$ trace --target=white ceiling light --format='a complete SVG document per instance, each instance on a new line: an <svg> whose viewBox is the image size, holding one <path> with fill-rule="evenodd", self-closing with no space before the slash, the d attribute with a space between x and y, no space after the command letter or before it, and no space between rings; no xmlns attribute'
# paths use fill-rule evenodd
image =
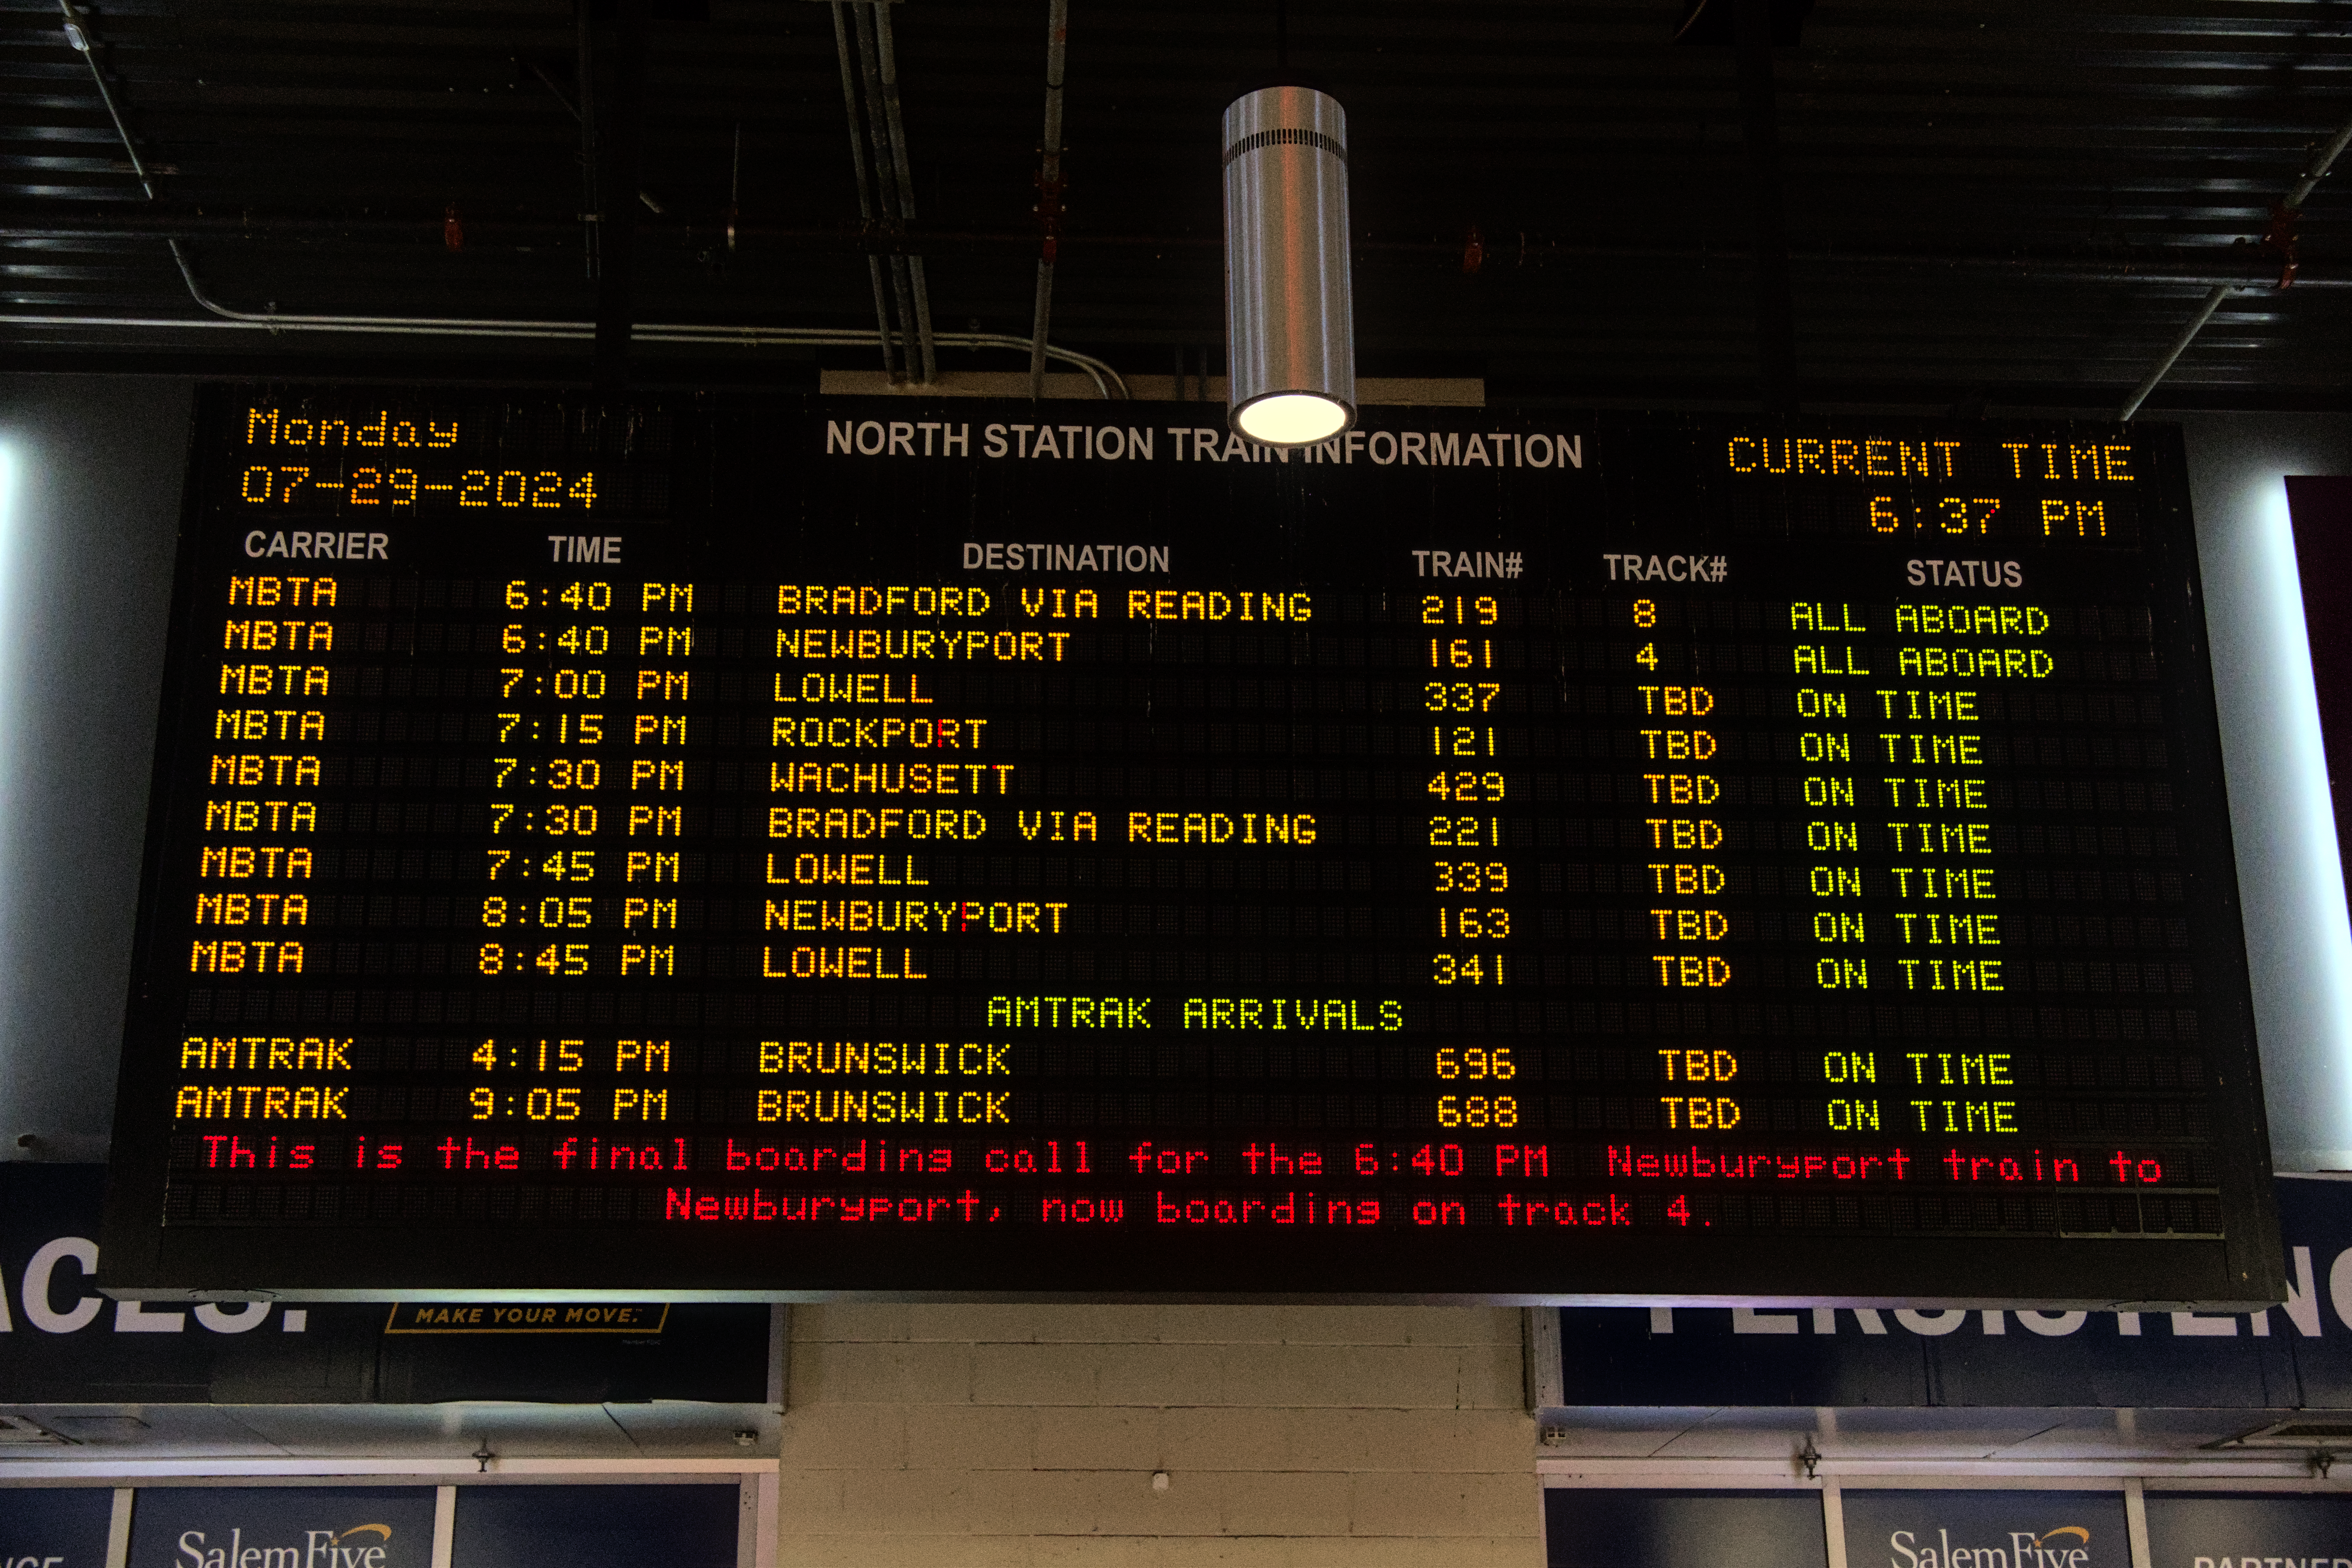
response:
<svg viewBox="0 0 2352 1568"><path fill-rule="evenodd" d="M1356 418L1345 114L1334 99L1309 88L1272 87L1244 94L1224 110L1223 127L1230 420L1244 437L1271 447L1297 447L1326 441L1349 427Z"/></svg>

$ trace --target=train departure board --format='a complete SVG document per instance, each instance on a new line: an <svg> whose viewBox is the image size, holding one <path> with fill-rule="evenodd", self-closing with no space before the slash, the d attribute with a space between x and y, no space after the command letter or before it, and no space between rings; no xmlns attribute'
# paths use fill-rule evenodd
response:
<svg viewBox="0 0 2352 1568"><path fill-rule="evenodd" d="M247 1289L369 1297L531 1289L691 1294L2255 1303L2281 1293L2247 978L2180 439L2170 427L1378 408L1330 445L1284 453L1242 442L1214 405L223 385L199 397L163 698L101 1283L135 1294Z"/></svg>

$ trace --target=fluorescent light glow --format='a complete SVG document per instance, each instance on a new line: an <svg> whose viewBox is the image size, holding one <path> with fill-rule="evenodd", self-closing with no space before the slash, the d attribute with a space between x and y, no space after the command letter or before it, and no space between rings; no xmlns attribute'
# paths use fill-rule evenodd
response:
<svg viewBox="0 0 2352 1568"><path fill-rule="evenodd" d="M20 470L18 448L14 441L0 440L0 721L12 739L21 733L18 721L26 677L25 620L17 598L20 579L25 574L26 532L20 512L18 488ZM0 798L14 820L20 756L13 747L0 754ZM14 885L0 878L0 888Z"/></svg>
<svg viewBox="0 0 2352 1568"><path fill-rule="evenodd" d="M1310 394L1287 393L1267 395L1235 411L1233 421L1245 437L1261 444L1276 447L1306 446L1326 441L1347 427L1350 416L1345 405L1327 397Z"/></svg>
<svg viewBox="0 0 2352 1568"><path fill-rule="evenodd" d="M2274 470L2251 484L2240 503L2249 521L2245 552L2252 624L2242 629L2251 667L2237 672L2224 699L2262 706L2263 776L2231 791L2240 806L2236 844L2250 928L2293 933L2293 949L2250 942L2258 1000L2270 999L2263 1054L2274 1150L2285 1168L2343 1168L2352 1164L2352 923L2347 921L2336 824L2321 728L2289 503L2284 479Z"/></svg>
<svg viewBox="0 0 2352 1568"><path fill-rule="evenodd" d="M21 547L19 521L16 515L17 454L14 442L0 441L0 647L7 650L7 667L13 671L15 649L10 645L17 630L12 597L18 568L16 557Z"/></svg>
<svg viewBox="0 0 2352 1568"><path fill-rule="evenodd" d="M26 658L25 616L18 601L26 542L19 493L20 460L16 442L0 439L0 728L10 739L0 753L0 816L12 826L0 839L0 973L16 982L26 961L23 911L34 903L20 885L19 826L23 819L25 752L20 744L26 713ZM0 1032L0 1077L15 1083L25 1065L16 1028ZM0 1132L11 1138L28 1126L21 1119L27 1098L21 1090L5 1107L9 1121Z"/></svg>

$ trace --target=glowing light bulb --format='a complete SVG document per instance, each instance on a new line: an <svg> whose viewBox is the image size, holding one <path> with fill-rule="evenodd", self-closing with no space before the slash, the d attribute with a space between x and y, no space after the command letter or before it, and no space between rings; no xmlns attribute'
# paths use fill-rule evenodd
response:
<svg viewBox="0 0 2352 1568"><path fill-rule="evenodd" d="M1310 445L1327 440L1347 427L1350 415L1344 405L1320 395L1286 393L1266 395L1237 410L1233 416L1234 424L1247 438L1265 445L1281 447Z"/></svg>

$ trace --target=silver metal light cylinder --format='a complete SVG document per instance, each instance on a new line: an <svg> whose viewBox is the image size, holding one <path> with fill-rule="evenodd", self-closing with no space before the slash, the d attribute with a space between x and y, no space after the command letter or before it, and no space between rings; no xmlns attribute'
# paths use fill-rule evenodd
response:
<svg viewBox="0 0 2352 1568"><path fill-rule="evenodd" d="M1230 421L1245 437L1273 446L1303 446L1328 439L1352 426L1356 414L1345 111L1321 91L1300 87L1274 87L1250 92L1230 104L1223 118Z"/></svg>

